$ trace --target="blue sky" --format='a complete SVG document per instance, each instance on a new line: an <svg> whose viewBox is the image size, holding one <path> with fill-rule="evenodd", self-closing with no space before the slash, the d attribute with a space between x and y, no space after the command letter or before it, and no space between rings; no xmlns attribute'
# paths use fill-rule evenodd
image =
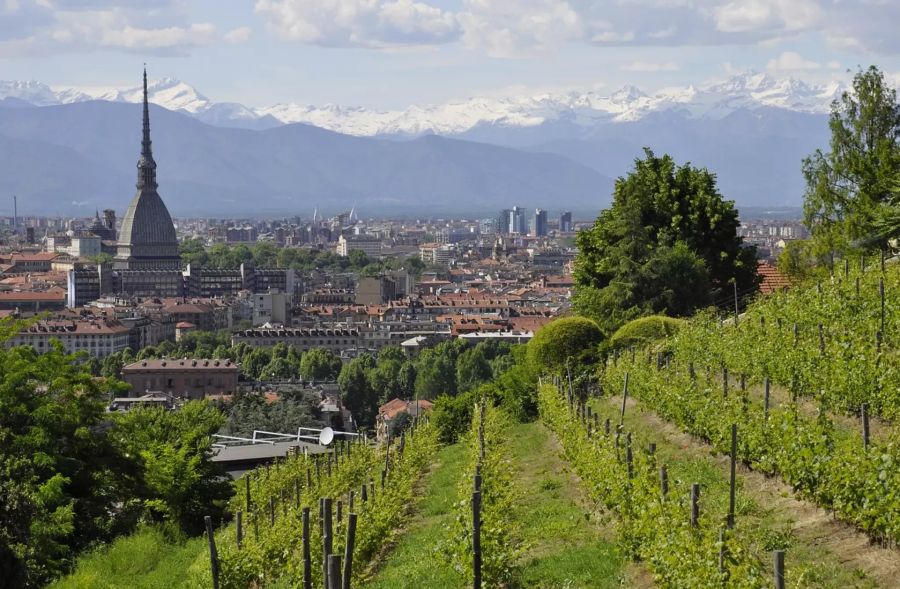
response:
<svg viewBox="0 0 900 589"><path fill-rule="evenodd" d="M750 69L817 82L846 77L846 70L874 63L900 82L900 0L887 0L199 0L0 0L0 79L34 79L53 85L130 87L137 83L142 62L147 61L151 77L174 76L191 84L215 101L238 101L255 107L287 102L391 108L470 97L574 88L616 88L630 83L649 91L672 85L700 84Z"/></svg>

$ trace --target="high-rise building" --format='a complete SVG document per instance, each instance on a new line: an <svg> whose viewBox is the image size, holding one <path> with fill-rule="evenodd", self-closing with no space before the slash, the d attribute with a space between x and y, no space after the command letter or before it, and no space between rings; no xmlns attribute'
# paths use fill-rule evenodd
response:
<svg viewBox="0 0 900 589"><path fill-rule="evenodd" d="M143 79L143 130L141 154L138 163L137 191L128 208L123 220L117 248L115 267L121 270L181 270L181 261L175 228L170 215L157 190L156 163L153 158L151 147L146 68Z"/></svg>
<svg viewBox="0 0 900 589"><path fill-rule="evenodd" d="M538 208L535 212L532 222L531 231L531 235L539 237L546 236L548 233L548 215L546 210Z"/></svg>
<svg viewBox="0 0 900 589"><path fill-rule="evenodd" d="M528 218L526 209L516 206L512 208L511 217L511 223L510 232L516 234L524 235L528 233Z"/></svg>
<svg viewBox="0 0 900 589"><path fill-rule="evenodd" d="M509 234L511 225L510 220L512 211L509 209L504 209L500 211L500 213L497 222L497 233L503 235Z"/></svg>
<svg viewBox="0 0 900 589"><path fill-rule="evenodd" d="M559 222L559 231L563 233L573 232L572 213L567 211L561 214Z"/></svg>

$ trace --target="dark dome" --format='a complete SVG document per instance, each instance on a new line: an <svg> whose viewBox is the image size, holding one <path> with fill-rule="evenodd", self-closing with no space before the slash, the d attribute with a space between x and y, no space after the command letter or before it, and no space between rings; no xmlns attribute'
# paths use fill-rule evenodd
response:
<svg viewBox="0 0 900 589"><path fill-rule="evenodd" d="M156 190L139 190L131 202L124 217L118 242L134 246L145 245L171 245L177 247L177 237L171 216Z"/></svg>

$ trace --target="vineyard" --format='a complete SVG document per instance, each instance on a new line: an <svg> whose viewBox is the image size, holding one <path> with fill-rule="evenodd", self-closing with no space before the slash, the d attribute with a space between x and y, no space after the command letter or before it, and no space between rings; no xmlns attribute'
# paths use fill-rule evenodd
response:
<svg viewBox="0 0 900 589"><path fill-rule="evenodd" d="M173 553L173 559L195 552L175 586L209 589L285 588L518 587L829 588L894 586L900 572L900 444L893 424L900 409L900 364L897 345L900 268L871 261L846 266L837 276L755 301L738 318L699 314L671 336L640 348L620 349L598 362L521 365L515 383L529 382L536 395L537 421L520 423L506 407L510 392L487 384L383 445L341 440L322 454L296 455L235 480L228 519L204 538L202 550L192 543Z"/></svg>

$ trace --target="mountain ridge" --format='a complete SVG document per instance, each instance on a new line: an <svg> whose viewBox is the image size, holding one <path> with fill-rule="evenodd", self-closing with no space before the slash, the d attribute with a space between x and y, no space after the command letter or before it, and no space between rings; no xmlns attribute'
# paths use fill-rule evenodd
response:
<svg viewBox="0 0 900 589"><path fill-rule="evenodd" d="M637 121L655 112L682 111L692 118L721 118L736 110L774 107L802 113L828 114L831 102L845 89L840 82L816 85L791 78L776 78L766 73L747 72L717 83L694 86L664 88L651 94L629 85L609 94L593 91L575 91L497 98L478 97L429 105L414 105L398 110L377 110L328 104L319 106L285 103L262 107L250 107L236 103L212 101L185 82L169 77L151 81L149 88L150 101L168 109L186 113L205 122L222 126L261 128L301 122L350 135L367 136L387 135L416 136L430 133L451 136L467 133L479 125L488 124L512 128L527 128L549 122L567 120L580 127ZM138 103L141 99L141 88L137 86L125 89L52 87L38 82L0 81L0 99L11 97L42 106L97 100Z"/></svg>

